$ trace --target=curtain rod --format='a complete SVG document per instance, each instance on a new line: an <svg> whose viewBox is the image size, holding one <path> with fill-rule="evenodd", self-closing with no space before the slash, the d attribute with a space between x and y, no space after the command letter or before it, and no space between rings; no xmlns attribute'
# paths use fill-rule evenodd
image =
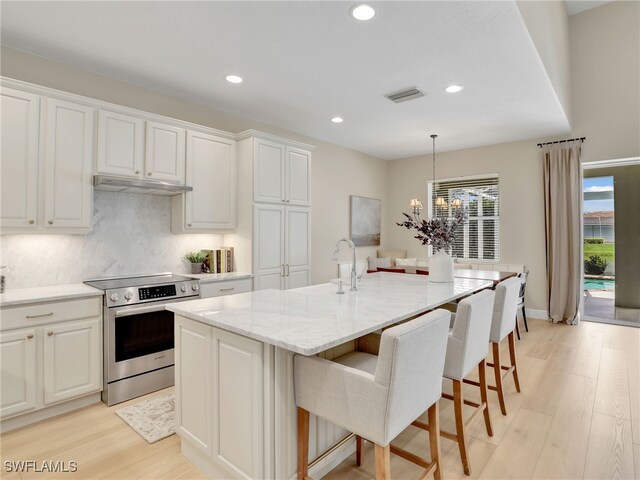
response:
<svg viewBox="0 0 640 480"><path fill-rule="evenodd" d="M585 137L581 137L579 138L575 138L558 141L549 142L543 143L538 143L537 146L540 147L544 146L545 145L556 144L574 141L583 141L587 138Z"/></svg>

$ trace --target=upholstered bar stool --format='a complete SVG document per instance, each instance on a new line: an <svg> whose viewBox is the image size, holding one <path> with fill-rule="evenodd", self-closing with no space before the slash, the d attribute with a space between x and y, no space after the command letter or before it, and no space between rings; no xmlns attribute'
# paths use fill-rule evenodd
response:
<svg viewBox="0 0 640 480"><path fill-rule="evenodd" d="M320 416L375 444L376 480L390 479L390 453L395 453L425 468L423 477L433 472L436 479L441 479L438 401L440 397L447 344L447 336L450 313L444 310L437 310L416 319L386 330L381 334L379 356L361 352L353 352L331 361L317 357L294 356L294 378L298 425L298 480L308 479L309 414ZM431 462L393 446L389 443L423 413L427 409L431 427L429 431Z"/></svg>
<svg viewBox="0 0 640 480"><path fill-rule="evenodd" d="M443 397L454 401L454 407L456 427L456 433L441 431L442 436L457 442L459 447L464 473L469 476L471 471L467 450L466 428L479 412L483 412L487 434L493 436L487 400L487 390L485 366L492 320L492 312L495 293L491 290L485 290L464 299L458 304L453 327L449 334L444 372L444 377L453 380L453 396L443 393ZM463 398L463 380L477 365L479 369L481 404ZM475 407L475 411L468 419L464 420L463 409L464 404Z"/></svg>
<svg viewBox="0 0 640 480"><path fill-rule="evenodd" d="M520 392L515 346L514 332L517 322L517 313L521 283L520 278L514 277L499 283L495 288L496 295L494 303L493 317L490 337L493 353L493 363L487 363L488 367L493 367L496 384L495 387L489 385L489 389L497 391L501 411L503 415L507 414L504 396L503 381L508 375L512 374L517 392ZM511 365L502 366L500 356L500 342L508 336L509 353Z"/></svg>

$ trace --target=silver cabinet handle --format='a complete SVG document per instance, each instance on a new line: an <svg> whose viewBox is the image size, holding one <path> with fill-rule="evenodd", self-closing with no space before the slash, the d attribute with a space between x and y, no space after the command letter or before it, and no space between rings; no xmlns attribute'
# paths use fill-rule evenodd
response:
<svg viewBox="0 0 640 480"><path fill-rule="evenodd" d="M286 276L289 276L289 270L290 272L289 264L286 264Z"/></svg>
<svg viewBox="0 0 640 480"><path fill-rule="evenodd" d="M287 201L284 199L280 200L284 203Z"/></svg>
<svg viewBox="0 0 640 480"><path fill-rule="evenodd" d="M53 335L53 331L51 331L47 332L48 337L49 336L52 336Z"/></svg>
<svg viewBox="0 0 640 480"><path fill-rule="evenodd" d="M138 174L140 173L140 170L135 170L135 173Z"/></svg>
<svg viewBox="0 0 640 480"><path fill-rule="evenodd" d="M49 313L33 315L26 315L26 318L29 319L38 318L42 317L53 316L54 313L53 312L49 312Z"/></svg>
<svg viewBox="0 0 640 480"><path fill-rule="evenodd" d="M285 273L285 268L283 263L281 266L281 277L284 277L285 276L284 271Z"/></svg>
<svg viewBox="0 0 640 480"><path fill-rule="evenodd" d="M221 292L232 291L234 290L234 287L232 287L228 288L220 289Z"/></svg>
<svg viewBox="0 0 640 480"><path fill-rule="evenodd" d="M49 220L48 223L50 224L54 224L54 220Z"/></svg>
<svg viewBox="0 0 640 480"><path fill-rule="evenodd" d="M29 219L28 222L30 224L34 224L35 222L35 220L31 219Z"/></svg>
<svg viewBox="0 0 640 480"><path fill-rule="evenodd" d="M187 226L190 227L193 225L190 223L188 223Z"/></svg>
<svg viewBox="0 0 640 480"><path fill-rule="evenodd" d="M152 172L148 172L147 175L150 176L152 175Z"/></svg>
<svg viewBox="0 0 640 480"><path fill-rule="evenodd" d="M286 200L286 203L290 203L290 200Z"/></svg>
<svg viewBox="0 0 640 480"><path fill-rule="evenodd" d="M33 334L29 334L27 337L27 339L33 339L34 335Z"/></svg>

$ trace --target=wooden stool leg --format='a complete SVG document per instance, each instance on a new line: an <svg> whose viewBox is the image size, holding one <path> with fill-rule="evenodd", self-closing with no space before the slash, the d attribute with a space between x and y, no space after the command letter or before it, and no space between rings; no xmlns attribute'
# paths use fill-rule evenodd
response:
<svg viewBox="0 0 640 480"><path fill-rule="evenodd" d="M521 340L519 326L519 320L517 314L516 317L516 324L515 328L517 335L518 340Z"/></svg>
<svg viewBox="0 0 640 480"><path fill-rule="evenodd" d="M508 334L508 336L510 360L513 367L513 376L516 389L518 393L521 391L519 382L517 365L515 347L515 341L513 331Z"/></svg>
<svg viewBox="0 0 640 480"><path fill-rule="evenodd" d="M453 380L453 387L454 407L457 439L464 472L467 476L471 474L471 472L467 452L466 444L465 423L463 412L463 408L464 402L462 388L462 381L457 380Z"/></svg>
<svg viewBox="0 0 640 480"><path fill-rule="evenodd" d="M362 441L363 443L362 437L358 436L356 436L356 462L357 466L361 466L362 454Z"/></svg>
<svg viewBox="0 0 640 480"><path fill-rule="evenodd" d="M507 415L505 402L504 397L503 385L502 378L501 368L500 351L500 344L498 343L492 342L493 352L493 360L496 385L496 389L500 406L501 412L503 415Z"/></svg>
<svg viewBox="0 0 640 480"><path fill-rule="evenodd" d="M484 417L487 433L489 436L493 436L492 428L489 409L488 404L487 385L486 378L486 360L484 359L478 364L479 370L479 379L480 387L481 401L485 406L483 411Z"/></svg>
<svg viewBox="0 0 640 480"><path fill-rule="evenodd" d="M390 467L390 445L383 447L375 443L375 458L376 480L391 480Z"/></svg>
<svg viewBox="0 0 640 480"><path fill-rule="evenodd" d="M309 412L299 407L297 409L297 448L298 480L304 480L308 475L308 459L309 437Z"/></svg>
<svg viewBox="0 0 640 480"><path fill-rule="evenodd" d="M525 331L528 332L528 327L526 315L524 303L521 308L522 308L523 320L524 318Z"/></svg>
<svg viewBox="0 0 640 480"><path fill-rule="evenodd" d="M436 462L436 468L434 472L434 480L442 480L441 463L440 428L439 423L439 403L436 401L428 410L429 435L431 462Z"/></svg>

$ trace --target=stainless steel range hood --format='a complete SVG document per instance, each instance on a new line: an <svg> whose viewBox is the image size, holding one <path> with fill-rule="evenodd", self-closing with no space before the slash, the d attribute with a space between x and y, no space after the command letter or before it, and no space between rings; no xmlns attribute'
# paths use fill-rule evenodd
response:
<svg viewBox="0 0 640 480"><path fill-rule="evenodd" d="M193 187L164 181L134 179L112 175L96 174L93 178L93 184L96 190L145 194L162 195L169 196L176 195L193 190Z"/></svg>

